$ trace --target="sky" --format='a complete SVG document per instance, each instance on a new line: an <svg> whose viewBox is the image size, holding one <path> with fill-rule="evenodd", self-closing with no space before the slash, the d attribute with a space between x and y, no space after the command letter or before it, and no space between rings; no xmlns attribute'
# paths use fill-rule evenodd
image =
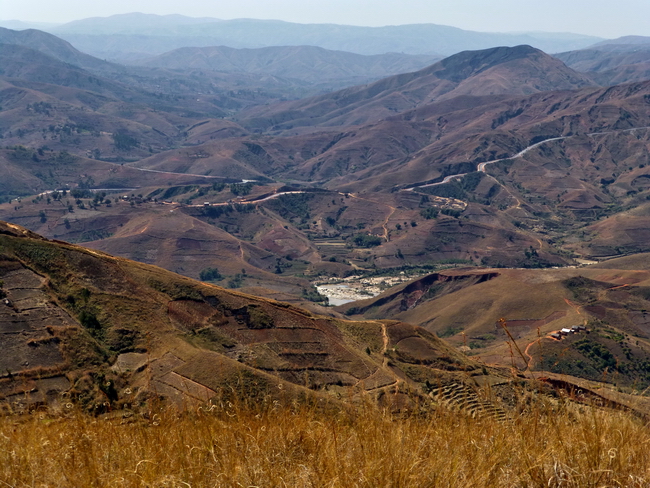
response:
<svg viewBox="0 0 650 488"><path fill-rule="evenodd" d="M276 19L302 23L331 23L370 26L395 25L417 23L433 23L486 32L511 32L534 31L567 32L613 38L628 35L650 35L650 0L233 0L95 0L0 0L0 19L60 23L90 17L103 17L121 13L138 12L157 14L179 14L195 17Z"/></svg>

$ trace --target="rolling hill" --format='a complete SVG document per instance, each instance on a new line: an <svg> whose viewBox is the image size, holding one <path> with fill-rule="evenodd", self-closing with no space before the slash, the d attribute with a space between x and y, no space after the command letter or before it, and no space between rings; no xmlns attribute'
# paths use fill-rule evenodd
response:
<svg viewBox="0 0 650 488"><path fill-rule="evenodd" d="M252 49L236 49L224 46L202 47L185 47L161 54L151 59L139 60L137 64L143 66L177 69L209 70L223 72L236 72L269 75L303 81L322 89L331 89L336 85L340 87L362 84L392 75L417 70L429 65L438 60L439 56L420 56L391 53L367 56L341 51L333 51L313 46L289 46Z"/></svg>
<svg viewBox="0 0 650 488"><path fill-rule="evenodd" d="M461 96L526 95L543 91L576 89L595 84L589 78L570 69L557 60L534 48L522 45L512 48L502 47L456 54L420 71L390 77L372 84L347 89L331 94L265 107L258 107L239 115L239 119L246 127L268 130L279 130L304 126L332 126L355 125L377 121L395 114Z"/></svg>
<svg viewBox="0 0 650 488"><path fill-rule="evenodd" d="M646 477L650 375L650 82L625 76L643 76L642 60L626 48L596 46L572 60L603 65L584 75L528 45L460 53L421 70L329 94L292 101L313 91L401 67L405 56L362 57L305 47L240 50L217 48L184 50L158 58L166 67L125 67L87 58L66 43L38 32L0 32L0 478L9 484L126 485L264 485L525 486L643 485ZM234 40L241 25L259 29L247 42L262 43L275 23L147 16L89 20L65 27L81 39L104 42L105 52L119 52L147 22L140 52L188 39L208 43L219 25ZM428 33L434 42L482 42L493 37L410 25L415 40ZM403 30L329 27L354 36L381 32L383 43L408 42ZM352 38L360 50L380 46L374 39ZM305 34L304 27L287 24L283 36ZM330 308L324 294L336 299L358 300ZM323 26L312 26L311 40L323 35ZM567 35L547 36L549 42L565 42ZM638 81L605 87L620 78ZM275 56L266 68L259 60Z"/></svg>
<svg viewBox="0 0 650 488"><path fill-rule="evenodd" d="M650 38L639 36L628 36L608 41L604 41L583 49L555 54L556 57L575 70L586 73L602 85L612 85L650 79Z"/></svg>
<svg viewBox="0 0 650 488"><path fill-rule="evenodd" d="M580 268L543 270L481 269L450 270L425 277L389 290L375 298L338 307L350 315L391 318L417 324L490 363L511 355L512 361L520 367L624 384L650 384L650 345L647 313L650 279L648 254L619 258ZM552 335L563 328L586 326L559 339Z"/></svg>
<svg viewBox="0 0 650 488"><path fill-rule="evenodd" d="M519 368L529 371L537 363L565 373L568 364L547 337L535 340L543 357L528 346L518 359L488 345L480 362L458 351L424 328L393 320L352 321L320 316L288 304L257 297L190 280L157 267L142 264L58 241L50 241L14 224L0 223L0 324L4 353L0 361L0 406L16 413L47 406L59 409L62 397L95 416L119 409L133 412L162 400L185 410L213 400L240 402L304 402L327 409L343 409L365 399L394 410L449 408L484 418L506 419L522 413L513 396L534 392L535 397L553 402L558 393L582 388L583 394L569 400L642 413L642 404L599 384L565 376L558 382L553 377L531 382L521 374L513 376L503 366L530 358L530 363ZM438 301L439 316L425 324L429 329L464 309L460 305L477 291L482 302L499 296L492 308L537 314L567 305L542 319L509 320L512 346L527 335L518 331L562 319L567 324L582 310L601 319L587 322L587 329L558 341L590 362L572 369L577 376L607 381L607 372L616 370L618 385L641 387L648 381L646 324L644 311L625 311L614 302L591 303L600 296L619 300L625 297L638 306L645 303L649 271L629 271L623 276L615 266L593 271L603 282L559 271L550 279L547 271L507 272L481 271L444 273L428 276L382 298L384 306L403 296L401 308L418 314ZM488 316L470 319L462 312L473 353L485 346L474 341L495 341L489 333L475 338L485 320L496 334ZM540 300L522 308L523 301L541 288L572 293L543 304ZM518 298L498 293L504 286L519 286ZM608 322L629 315L627 329ZM611 282L634 281L634 285L611 286ZM628 360L618 361L615 346ZM456 295L444 308L439 304Z"/></svg>
<svg viewBox="0 0 650 488"><path fill-rule="evenodd" d="M50 57L71 65L86 69L107 70L115 70L119 69L119 65L107 62L79 51L70 44L56 36L37 29L15 30L0 27L0 43L3 44L21 46L27 48L32 49Z"/></svg>
<svg viewBox="0 0 650 488"><path fill-rule="evenodd" d="M645 201L648 188L643 185L648 148L647 82L607 88L588 88L523 95L461 95L375 122L342 130L333 128L292 136L250 135L232 122L202 119L182 131L176 129L175 141L191 140L194 146L166 150L161 144L152 155L125 166L78 158L69 176L55 165L51 167L50 184L77 184L91 181L98 188L136 187L142 198L151 200L160 190L159 182L194 184L174 196L180 211L171 227L163 225L152 235L131 234L119 226L130 222L129 229L144 229L161 210L156 203L138 201L137 210L120 211L115 207L68 216L65 206L56 211L44 203L5 206L3 217L53 236L75 239L91 229L101 230L93 246L130 258L156 263L195 278L207 266L199 253L178 265L175 256L186 240L175 230L201 228L200 246L206 253L214 243L227 241L228 275L235 276L243 268L252 278L250 286L273 287L270 272L286 273L290 276L323 272L341 274L360 266L364 269L430 265L451 259L496 266L549 266L569 263L574 257L602 255L602 251L573 245L589 223ZM227 201L206 185L224 178L266 181L275 178L302 183L294 187L303 192L315 184L330 190L252 203L245 213L206 214L202 202L227 206ZM549 57L529 48L462 54L434 70L471 87L500 70L525 72L531 62L545 62ZM21 174L33 177L45 161L56 161L57 153L5 149L5 159L22 161ZM278 282L276 292L297 291L306 284ZM644 239L631 239L626 248L645 251ZM443 177L465 172L467 176L441 185ZM160 253L160 235L167 235L171 243ZM555 73L547 72L547 80L563 77L564 67ZM40 225L40 212L57 225ZM110 151L110 129L101 135ZM478 171L478 164L502 159ZM64 218L72 222L71 229L61 226ZM277 184L261 191L278 192ZM61 134L61 149L69 141ZM213 191L214 197L195 201ZM248 258L239 250L250 247ZM73 180L76 171L87 176ZM78 169L83 163L89 170L83 173ZM146 150L141 143L132 152ZM47 188L43 182L31 188ZM147 131L146 138L159 133Z"/></svg>
<svg viewBox="0 0 650 488"><path fill-rule="evenodd" d="M90 247L165 267L197 279L208 266L222 269L223 280L267 296L314 296L310 281L320 274L328 276L404 267L437 266L449 261L496 266L546 267L571 263L576 258L647 250L642 212L621 212L643 207L650 187L644 184L648 163L648 82L601 88L553 58L529 46L460 53L422 70L324 96L260 107L258 120L242 112L241 123L258 132L252 133L233 121L205 116L218 107L195 98L188 108L185 97L174 99L108 79L19 45L6 45L6 68L17 76L5 79L0 117L6 146L1 152L5 175L4 199L61 188L86 190L82 197L54 202L44 196L2 206L1 217L37 230L47 236L86 242ZM110 206L98 203L89 188L127 190ZM255 180L253 196L239 198L236 181ZM629 228L626 242L612 243L610 226ZM40 79L50 73L60 76L54 84ZM80 86L61 86L69 78ZM256 120L270 130L261 134ZM591 245L579 245L588 234Z"/></svg>
<svg viewBox="0 0 650 488"><path fill-rule="evenodd" d="M141 402L156 394L180 405L189 402L206 401L224 387L237 385L251 399L269 395L290 400L300 395L338 404L341 393L366 394L393 403L400 397L408 401L410 387L416 391L424 381L456 381L454 371L508 380L496 369L485 369L421 328L393 321L353 322L318 316L284 303L259 298L194 281L163 270L61 242L49 241L18 226L0 223L1 332L3 336L0 385L3 400L20 404L57 403L60 393L73 391L74 399L90 411L107 410L107 403L116 409L126 402Z"/></svg>
<svg viewBox="0 0 650 488"><path fill-rule="evenodd" d="M173 70L122 65L105 61L80 52L64 40L47 33L36 30L18 31L0 28L0 38L5 76L66 86L112 95L127 103L144 104L165 112L173 112L182 116L194 115L214 117L220 117L254 103L267 103L272 100L292 98L320 92L321 88L312 88L304 81L284 79L268 74L260 75L242 72L230 73L195 70Z"/></svg>

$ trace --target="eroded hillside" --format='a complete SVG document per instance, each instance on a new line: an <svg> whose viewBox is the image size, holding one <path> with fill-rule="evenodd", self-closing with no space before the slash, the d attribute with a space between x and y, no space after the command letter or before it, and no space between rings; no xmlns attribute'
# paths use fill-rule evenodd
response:
<svg viewBox="0 0 650 488"><path fill-rule="evenodd" d="M411 395L423 395L422 384L472 381L470 377L491 375L508 384L507 376L473 362L424 329L395 321L354 322L322 317L281 302L259 298L196 282L164 270L60 242L48 241L17 226L2 223L0 235L2 294L3 373L0 386L4 400L15 406L59 402L69 396L88 408L102 411L161 395L178 403L207 400L226 387L243 388L247 395L306 396L332 403L366 393L389 404L409 401Z"/></svg>
<svg viewBox="0 0 650 488"><path fill-rule="evenodd" d="M351 303L338 308L350 316L379 317L401 320L420 325L471 355L489 363L510 364L544 374L556 373L645 389L650 383L649 300L648 287L650 280L647 253L577 268L537 270L509 269L465 269L449 270L424 277L392 289L373 299Z"/></svg>

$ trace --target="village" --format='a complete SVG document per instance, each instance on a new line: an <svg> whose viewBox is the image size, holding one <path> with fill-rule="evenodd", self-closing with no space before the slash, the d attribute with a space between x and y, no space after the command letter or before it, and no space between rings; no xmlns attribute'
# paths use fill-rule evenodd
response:
<svg viewBox="0 0 650 488"><path fill-rule="evenodd" d="M577 325L579 326L574 326L570 328L563 328L560 330L549 334L549 338L550 337L556 340L561 340L562 338L572 334L577 334L582 332L589 333L591 332L583 325Z"/></svg>

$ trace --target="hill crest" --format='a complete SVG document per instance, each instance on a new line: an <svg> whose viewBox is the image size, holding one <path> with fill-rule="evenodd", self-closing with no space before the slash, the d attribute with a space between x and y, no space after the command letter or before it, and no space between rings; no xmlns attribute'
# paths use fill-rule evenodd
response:
<svg viewBox="0 0 650 488"><path fill-rule="evenodd" d="M301 126L334 126L357 125L376 121L402 112L463 95L502 95L517 96L552 90L569 90L595 85L588 77L568 68L560 61L530 46L518 46L513 48L503 47L458 53L419 71L389 77L371 84L345 89L334 93L266 107L256 107L239 115L241 122L251 128L271 130L279 130Z"/></svg>

